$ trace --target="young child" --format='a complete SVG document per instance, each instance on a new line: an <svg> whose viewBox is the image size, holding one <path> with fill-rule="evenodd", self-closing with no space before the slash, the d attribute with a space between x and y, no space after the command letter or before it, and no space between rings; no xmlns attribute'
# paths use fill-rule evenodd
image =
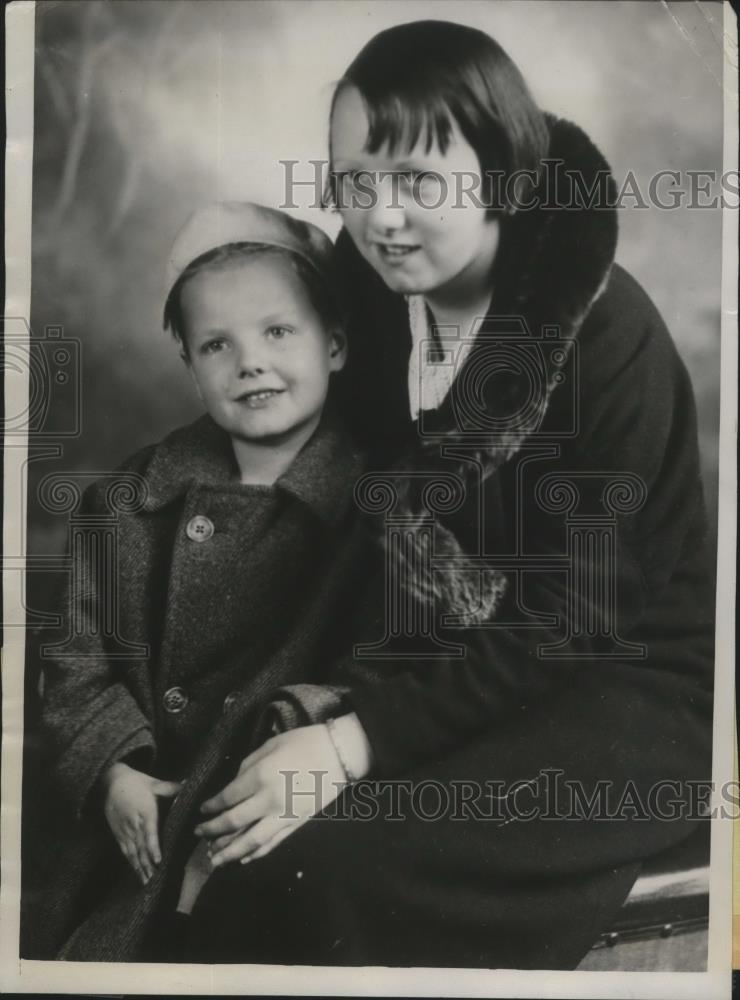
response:
<svg viewBox="0 0 740 1000"><path fill-rule="evenodd" d="M98 909L81 925L78 895L101 868L99 853L80 838L84 862L65 866L85 875L62 890L62 940L76 926L60 957L90 959L134 956L135 948L119 950L130 928L139 926L163 888L170 855L180 873L193 839L207 773L214 793L213 762L229 762L236 721L241 728L241 746L249 748L250 719L279 685L309 680L316 658L308 607L326 631L340 631L327 612L341 607L334 597L322 610L321 587L344 555L354 485L362 470L362 457L326 407L331 375L345 364L346 341L331 280L331 242L319 229L252 203L222 203L195 213L177 237L169 260L165 326L172 329L207 415L134 456L118 471L124 482L136 482L141 502L118 516L118 564L113 569L119 600L118 636L106 639L92 625L94 607L113 595L90 565L73 584L70 599L79 627L73 645L45 665L44 723L53 748L59 784L83 821L104 815L116 845L148 891L143 895L128 878L120 879L129 917L121 918L121 902L103 893ZM301 731L305 753L326 772L326 788L368 768L366 746L340 743L354 724L349 714L334 725L305 725ZM251 826L252 848L268 849L293 828L278 820L278 768L255 780L245 813L213 847L214 862L242 829ZM110 483L100 482L85 494L83 513L109 513ZM158 800L175 798L168 821L188 835L162 843ZM146 650L140 656L116 657L113 638L121 638ZM209 814L218 818L232 805L227 796ZM182 790L184 780L199 789L191 801ZM284 763L301 766L294 751ZM176 872L166 885L178 885ZM203 747L211 754L203 766ZM280 752L278 736L270 744Z"/></svg>

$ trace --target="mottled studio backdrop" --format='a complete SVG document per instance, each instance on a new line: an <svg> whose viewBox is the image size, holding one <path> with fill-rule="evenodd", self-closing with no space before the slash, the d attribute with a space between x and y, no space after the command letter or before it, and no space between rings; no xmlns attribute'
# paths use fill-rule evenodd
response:
<svg viewBox="0 0 740 1000"><path fill-rule="evenodd" d="M631 170L644 187L657 170L722 169L721 8L716 4L662 4L658 2L391 2L160 0L37 1L36 40L32 324L36 336L51 324L81 342L82 416L79 436L66 442L63 460L32 462L29 479L29 547L32 554L57 552L66 544L66 518L44 514L34 498L36 482L50 471L112 469L131 452L197 415L200 407L173 344L160 327L163 264L174 233L193 206L215 199L254 199L278 206L284 193L280 158L305 161L326 157L327 111L332 85L365 41L387 25L429 16L472 24L490 32L518 62L542 107L580 123L604 152L619 181ZM699 404L703 465L711 515L716 514L721 222L719 210L623 209L619 258L656 300L692 374ZM70 395L60 391L51 401L50 424L69 420ZM339 221L334 214L304 209L302 213L335 234Z"/></svg>

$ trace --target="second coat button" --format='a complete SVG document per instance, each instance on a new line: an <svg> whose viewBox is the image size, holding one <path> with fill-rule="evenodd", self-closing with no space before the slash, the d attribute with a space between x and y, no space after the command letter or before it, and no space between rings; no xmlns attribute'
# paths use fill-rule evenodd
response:
<svg viewBox="0 0 740 1000"><path fill-rule="evenodd" d="M211 538L214 533L214 527L213 523L208 517L201 515L196 515L188 521L186 528L186 533L189 539L193 541L200 542L206 541Z"/></svg>
<svg viewBox="0 0 740 1000"><path fill-rule="evenodd" d="M165 711L171 714L178 714L186 708L189 702L189 697L186 692L182 687L172 687L165 692L163 696L163 704Z"/></svg>

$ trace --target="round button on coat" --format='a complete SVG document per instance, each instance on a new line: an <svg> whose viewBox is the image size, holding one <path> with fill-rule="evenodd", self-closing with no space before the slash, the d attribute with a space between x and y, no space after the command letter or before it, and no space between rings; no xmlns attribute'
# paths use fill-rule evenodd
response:
<svg viewBox="0 0 740 1000"><path fill-rule="evenodd" d="M182 687L172 687L165 692L163 696L163 704L165 711L171 714L178 714L184 710L187 706L190 698Z"/></svg>
<svg viewBox="0 0 740 1000"><path fill-rule="evenodd" d="M211 538L214 533L214 527L213 523L208 517L201 515L196 515L188 521L186 528L186 533L189 539L196 542L204 542Z"/></svg>

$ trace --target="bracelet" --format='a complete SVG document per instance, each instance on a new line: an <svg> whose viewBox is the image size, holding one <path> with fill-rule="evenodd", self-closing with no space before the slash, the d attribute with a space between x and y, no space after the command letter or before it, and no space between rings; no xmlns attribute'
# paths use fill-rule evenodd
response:
<svg viewBox="0 0 740 1000"><path fill-rule="evenodd" d="M348 765L337 736L335 727L336 719L330 718L325 721L326 729L333 747L348 783L354 783L358 780L351 769Z"/></svg>

